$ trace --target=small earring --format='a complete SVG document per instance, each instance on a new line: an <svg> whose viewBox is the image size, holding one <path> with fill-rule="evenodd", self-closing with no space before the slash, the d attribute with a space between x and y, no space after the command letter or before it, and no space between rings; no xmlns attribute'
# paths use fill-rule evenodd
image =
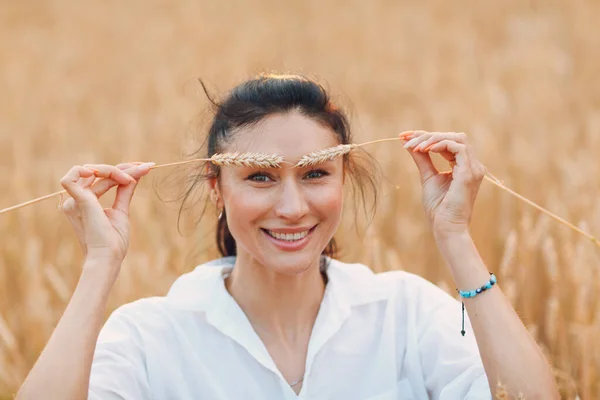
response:
<svg viewBox="0 0 600 400"><path fill-rule="evenodd" d="M221 209L218 215L218 220L222 220L221 219L223 215L223 210Z"/></svg>

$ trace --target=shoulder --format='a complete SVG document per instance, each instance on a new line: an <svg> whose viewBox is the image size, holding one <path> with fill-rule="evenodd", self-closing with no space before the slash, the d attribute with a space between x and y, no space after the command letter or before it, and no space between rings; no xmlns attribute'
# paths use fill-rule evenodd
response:
<svg viewBox="0 0 600 400"><path fill-rule="evenodd" d="M371 268L364 264L360 263L349 263L334 259L330 259L330 271L344 275L347 280L357 282L367 280L380 285L386 285L399 286L408 285L419 288L439 288L429 281L422 277L416 274L402 270L393 270L375 273Z"/></svg>
<svg viewBox="0 0 600 400"><path fill-rule="evenodd" d="M114 310L110 315L101 330L98 339L98 344L113 342L135 341L142 340L144 336L166 320L164 317L168 313L166 309L166 302L164 297L150 297L140 299L123 305Z"/></svg>
<svg viewBox="0 0 600 400"><path fill-rule="evenodd" d="M358 263L346 263L332 258L328 273L336 284L342 285L349 298L353 298L354 302L383 300L401 302L404 307L408 305L419 308L435 308L440 305L450 303L454 304L455 300L446 292L428 280L416 274L401 270L397 270L375 273L366 265Z"/></svg>
<svg viewBox="0 0 600 400"><path fill-rule="evenodd" d="M190 316L189 311L204 311L214 304L214 291L220 281L223 268L229 266L229 260L219 259L208 263L199 265L192 271L178 277L172 285L168 293L164 296L142 298L120 306L111 313L101 332L99 340L104 340L111 335L117 335L127 332L133 336L143 336L151 333L155 333L186 321Z"/></svg>
<svg viewBox="0 0 600 400"><path fill-rule="evenodd" d="M387 271L376 274L378 280L391 285L396 291L402 291L405 295L418 300L430 299L435 300L446 301L453 298L448 293L434 283L419 275L405 271Z"/></svg>

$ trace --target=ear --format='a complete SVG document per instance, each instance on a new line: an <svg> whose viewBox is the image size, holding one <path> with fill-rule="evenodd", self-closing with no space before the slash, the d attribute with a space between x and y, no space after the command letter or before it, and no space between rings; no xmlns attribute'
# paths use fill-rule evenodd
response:
<svg viewBox="0 0 600 400"><path fill-rule="evenodd" d="M222 199L221 196L218 183L218 179L210 174L210 167L207 162L207 164L205 167L205 174L210 177L206 180L205 185L206 183L206 189L209 194L209 198L211 202L215 207L219 207Z"/></svg>

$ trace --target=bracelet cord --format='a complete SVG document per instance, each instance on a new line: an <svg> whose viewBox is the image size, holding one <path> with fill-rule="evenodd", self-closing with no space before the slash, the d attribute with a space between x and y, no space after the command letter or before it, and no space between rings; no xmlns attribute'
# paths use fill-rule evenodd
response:
<svg viewBox="0 0 600 400"><path fill-rule="evenodd" d="M479 288L469 291L462 291L458 289L457 290L462 299L467 298L472 298L483 292L492 288L496 284L497 280L496 276L492 273L490 273L490 280ZM461 301L462 305L462 318L461 333L464 337L466 333L464 325L465 321L465 306L464 301Z"/></svg>

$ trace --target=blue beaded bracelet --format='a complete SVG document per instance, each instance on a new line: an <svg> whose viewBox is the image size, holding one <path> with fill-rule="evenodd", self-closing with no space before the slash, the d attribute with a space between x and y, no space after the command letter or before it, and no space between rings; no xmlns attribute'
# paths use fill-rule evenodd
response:
<svg viewBox="0 0 600 400"><path fill-rule="evenodd" d="M479 288L469 291L462 291L457 289L457 291L462 298L472 298L483 292L492 288L496 284L497 280L496 276L492 273L490 273L490 281L485 284ZM464 317L465 307L464 302L462 302L462 327L461 334L465 337L464 321Z"/></svg>

